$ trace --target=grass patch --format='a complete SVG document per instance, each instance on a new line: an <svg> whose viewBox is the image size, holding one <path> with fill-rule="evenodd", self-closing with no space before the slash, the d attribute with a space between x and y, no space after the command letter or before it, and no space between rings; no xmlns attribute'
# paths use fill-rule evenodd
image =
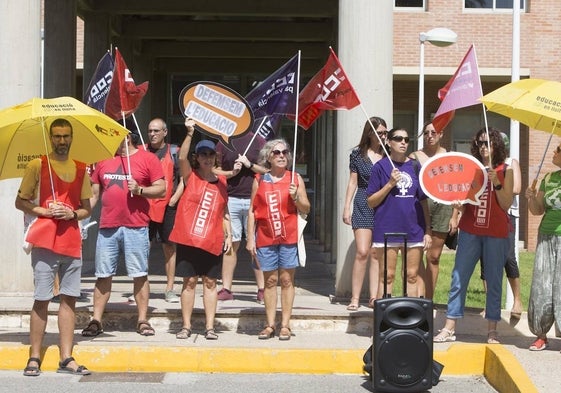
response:
<svg viewBox="0 0 561 393"><path fill-rule="evenodd" d="M447 305L452 272L454 264L455 252L443 252L440 260L438 281L433 300L435 304ZM521 294L524 310L527 310L528 301L530 290L535 253L522 251L519 254L519 263L521 286ZM485 293L482 281L480 278L480 267L478 263L470 280L466 298L466 307L481 308L485 308ZM400 267L398 267L394 284L394 291L396 295L401 293L402 284ZM503 274L503 293L502 308L505 309L507 278Z"/></svg>

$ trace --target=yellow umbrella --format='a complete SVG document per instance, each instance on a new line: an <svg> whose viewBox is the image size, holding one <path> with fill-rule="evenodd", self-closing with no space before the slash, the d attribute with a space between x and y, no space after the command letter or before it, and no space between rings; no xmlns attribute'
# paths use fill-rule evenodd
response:
<svg viewBox="0 0 561 393"><path fill-rule="evenodd" d="M64 118L72 124L73 130L73 139L69 154L70 158L90 164L113 157L122 141L129 131L117 122L100 112L71 97L60 97L51 99L34 98L21 104L0 111L0 179L22 177L26 166L29 161L49 152L51 148L48 138L50 122L58 118Z"/></svg>
<svg viewBox="0 0 561 393"><path fill-rule="evenodd" d="M551 133L534 182L534 187L538 177L553 134L561 135L561 83L555 81L551 81L538 79L525 79L510 83L482 97L481 100L489 110L518 121L525 124L531 128L544 131Z"/></svg>

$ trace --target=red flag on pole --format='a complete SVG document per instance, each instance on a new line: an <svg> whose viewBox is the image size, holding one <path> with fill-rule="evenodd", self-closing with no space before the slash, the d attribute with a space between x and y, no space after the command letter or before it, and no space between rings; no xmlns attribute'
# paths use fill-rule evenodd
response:
<svg viewBox="0 0 561 393"><path fill-rule="evenodd" d="M480 77L478 70L477 60L474 46L472 44L454 75L443 88L439 90L438 97L442 102L432 122L435 129L440 132L447 126L454 116L454 111L457 109L481 103L479 99L483 96Z"/></svg>
<svg viewBox="0 0 561 393"><path fill-rule="evenodd" d="M117 48L115 50L115 67L113 73L113 78L107 100L106 105L106 114L115 120L119 120L123 118L123 112L125 117L135 112L148 89L148 82L144 82L137 86L132 77L131 73Z"/></svg>
<svg viewBox="0 0 561 393"><path fill-rule="evenodd" d="M356 93L333 50L330 48L331 53L325 65L309 82L299 94L299 100L300 108L298 118L298 123L303 129L308 129L319 116L326 110L350 110L361 103Z"/></svg>

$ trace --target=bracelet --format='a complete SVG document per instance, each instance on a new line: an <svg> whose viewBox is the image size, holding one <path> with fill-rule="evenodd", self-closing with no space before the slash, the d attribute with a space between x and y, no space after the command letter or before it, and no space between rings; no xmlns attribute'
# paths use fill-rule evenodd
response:
<svg viewBox="0 0 561 393"><path fill-rule="evenodd" d="M248 168L248 169L252 169L254 165L254 163L250 163L249 167Z"/></svg>
<svg viewBox="0 0 561 393"><path fill-rule="evenodd" d="M138 195L142 195L143 193L143 188L141 187L139 187L139 191Z"/></svg>
<svg viewBox="0 0 561 393"><path fill-rule="evenodd" d="M73 219L78 220L78 216L76 211L73 211Z"/></svg>
<svg viewBox="0 0 561 393"><path fill-rule="evenodd" d="M192 134L187 133L186 136L187 137L191 137L192 139Z"/></svg>

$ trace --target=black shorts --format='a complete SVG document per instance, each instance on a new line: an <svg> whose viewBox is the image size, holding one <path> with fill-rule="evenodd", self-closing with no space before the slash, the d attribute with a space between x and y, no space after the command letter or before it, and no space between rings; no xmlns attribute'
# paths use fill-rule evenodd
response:
<svg viewBox="0 0 561 393"><path fill-rule="evenodd" d="M173 228L175 220L176 212L177 211L176 206L173 207L167 206L164 215L163 222L161 223L150 221L149 226L149 237L150 241L156 240L156 235L164 243L168 243L170 234Z"/></svg>
<svg viewBox="0 0 561 393"><path fill-rule="evenodd" d="M184 277L205 276L214 279L218 279L221 275L223 254L217 256L199 248L180 244L177 244L176 263L176 268L175 275L178 277Z"/></svg>

